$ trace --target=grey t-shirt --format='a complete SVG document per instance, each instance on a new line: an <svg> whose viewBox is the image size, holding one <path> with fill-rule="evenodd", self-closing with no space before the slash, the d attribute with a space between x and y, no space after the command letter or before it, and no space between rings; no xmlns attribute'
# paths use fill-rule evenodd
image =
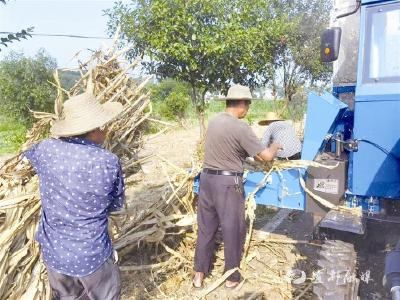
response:
<svg viewBox="0 0 400 300"><path fill-rule="evenodd" d="M224 112L217 115L209 122L205 142L205 153L203 167L216 170L222 170L238 172L243 172L243 162L246 157L253 157L264 150L265 148L261 143L250 127L244 122L229 114Z"/></svg>

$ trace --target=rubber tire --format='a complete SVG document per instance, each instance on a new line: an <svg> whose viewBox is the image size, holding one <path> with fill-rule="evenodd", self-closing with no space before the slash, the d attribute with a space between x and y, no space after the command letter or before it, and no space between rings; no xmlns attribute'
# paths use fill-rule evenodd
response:
<svg viewBox="0 0 400 300"><path fill-rule="evenodd" d="M327 240L322 246L319 254L318 269L313 287L313 292L317 299L330 300L356 300L357 298L359 281L356 277L356 270L357 256L353 245L339 240Z"/></svg>

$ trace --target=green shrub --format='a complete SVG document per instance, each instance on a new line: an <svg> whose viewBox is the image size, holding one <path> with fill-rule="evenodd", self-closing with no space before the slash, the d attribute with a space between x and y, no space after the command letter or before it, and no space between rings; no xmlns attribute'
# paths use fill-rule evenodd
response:
<svg viewBox="0 0 400 300"><path fill-rule="evenodd" d="M172 79L166 78L168 79L164 79L157 83L150 86L151 94L151 98L153 102L161 102L165 100L173 91L176 92L180 92L188 96L189 97L190 95L189 88L187 84Z"/></svg>
<svg viewBox="0 0 400 300"><path fill-rule="evenodd" d="M151 98L153 105L155 115L160 118L175 121L179 121L186 117L188 111L191 104L190 95L188 85L172 79L165 79L160 82L151 86L150 88L151 92Z"/></svg>
<svg viewBox="0 0 400 300"><path fill-rule="evenodd" d="M173 120L178 121L186 117L186 113L190 105L190 99L188 95L182 92L178 91L172 91L164 100L160 105L159 110L160 115L165 118L169 120Z"/></svg>

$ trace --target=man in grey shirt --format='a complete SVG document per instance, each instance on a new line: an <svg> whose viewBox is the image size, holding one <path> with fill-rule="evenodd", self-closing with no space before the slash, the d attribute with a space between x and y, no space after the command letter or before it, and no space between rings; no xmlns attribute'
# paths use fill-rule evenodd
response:
<svg viewBox="0 0 400 300"><path fill-rule="evenodd" d="M283 149L278 151L277 157L281 158L294 159L300 159L300 154L302 146L300 141L296 134L295 130L291 123L291 122L280 119L277 114L273 112L268 112L265 119L258 122L259 125L263 126L267 125L266 129L263 136L261 143L267 148L271 143L276 142L282 145Z"/></svg>
<svg viewBox="0 0 400 300"><path fill-rule="evenodd" d="M226 111L217 115L209 122L205 142L205 152L203 168L200 178L200 187L197 216L198 224L198 236L195 254L195 274L193 280L193 286L197 288L202 287L203 277L209 273L215 248L215 236L219 226L221 226L224 245L225 271L239 267L242 255L246 232L245 211L245 199L243 189L243 161L250 156L262 161L272 161L281 146L273 142L268 149L264 147L248 125L239 119L244 118L248 111L252 98L249 88L241 85L234 85L229 90L226 99ZM227 280L225 284L227 288L234 288L239 284L240 278L239 272L234 272Z"/></svg>

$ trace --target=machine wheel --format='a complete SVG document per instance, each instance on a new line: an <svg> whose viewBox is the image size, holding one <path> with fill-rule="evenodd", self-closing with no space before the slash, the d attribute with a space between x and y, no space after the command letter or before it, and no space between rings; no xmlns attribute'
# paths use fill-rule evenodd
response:
<svg viewBox="0 0 400 300"><path fill-rule="evenodd" d="M357 298L359 281L356 277L356 268L357 256L352 244L337 240L327 240L322 247L319 257L318 264L319 269L316 273L315 282L313 288L313 293L316 295L317 299L330 300L356 300Z"/></svg>

